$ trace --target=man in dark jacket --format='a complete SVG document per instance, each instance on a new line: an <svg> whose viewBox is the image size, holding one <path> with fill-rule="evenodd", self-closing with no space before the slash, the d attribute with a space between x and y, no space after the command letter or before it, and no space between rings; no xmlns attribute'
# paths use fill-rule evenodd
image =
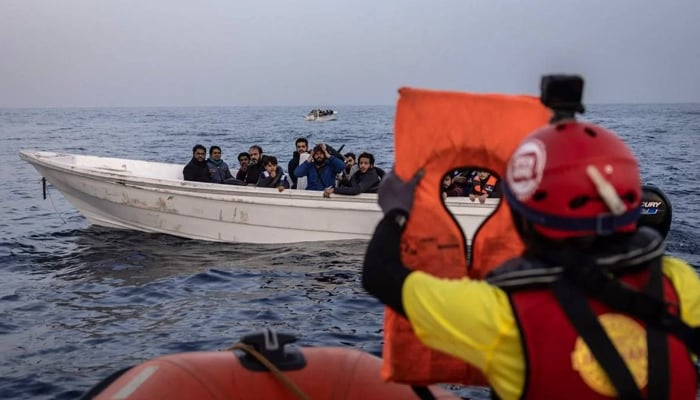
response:
<svg viewBox="0 0 700 400"><path fill-rule="evenodd" d="M210 147L209 151L210 153L210 158L206 161L209 169L211 181L217 183L224 184L222 183L232 184L235 179L231 173L228 164L220 158L222 153L220 146L215 145Z"/></svg>
<svg viewBox="0 0 700 400"><path fill-rule="evenodd" d="M184 167L183 172L184 181L211 182L210 174L206 159L206 149L202 144L198 144L193 147L193 156L190 162Z"/></svg>
<svg viewBox="0 0 700 400"><path fill-rule="evenodd" d="M363 152L358 156L358 163L359 169L351 176L346 184L342 184L336 188L331 187L324 189L324 197L329 197L333 193L347 195L356 195L362 193L376 193L380 183L380 179L374 164L374 157L371 153Z"/></svg>
<svg viewBox="0 0 700 400"><path fill-rule="evenodd" d="M245 178L245 183L248 185L256 185L259 179L261 174L264 170L261 160L263 155L263 151L260 145L254 145L249 148L248 153L250 157L250 161L248 167Z"/></svg>
<svg viewBox="0 0 700 400"><path fill-rule="evenodd" d="M301 164L295 169L294 173L297 178L304 177L308 177L308 182L306 190L313 190L322 191L326 188L335 186L335 175L344 169L344 162L340 159L330 154L326 144L319 144L314 147L311 158Z"/></svg>
<svg viewBox="0 0 700 400"><path fill-rule="evenodd" d="M301 154L308 154L308 139L301 137L295 140L295 146L296 149L293 153L292 159L289 161L287 170L292 181L292 189L297 189L297 178L294 174L295 169L297 168L300 163L305 161L308 156L304 157L304 160L300 160Z"/></svg>

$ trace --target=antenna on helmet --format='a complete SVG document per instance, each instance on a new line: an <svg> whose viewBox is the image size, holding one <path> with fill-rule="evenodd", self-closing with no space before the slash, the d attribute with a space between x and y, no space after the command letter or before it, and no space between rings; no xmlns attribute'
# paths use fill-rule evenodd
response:
<svg viewBox="0 0 700 400"><path fill-rule="evenodd" d="M583 77L576 75L567 75L559 74L557 75L546 75L542 77L540 89L541 89L541 95L540 99L542 103L553 111L553 115L550 121L551 124L564 120L576 120L575 113L585 113L585 108L582 103L582 97L584 82Z"/></svg>

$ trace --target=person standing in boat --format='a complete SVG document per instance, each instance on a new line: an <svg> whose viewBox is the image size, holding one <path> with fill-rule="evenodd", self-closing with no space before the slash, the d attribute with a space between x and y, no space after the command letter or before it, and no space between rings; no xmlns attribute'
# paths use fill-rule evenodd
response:
<svg viewBox="0 0 700 400"><path fill-rule="evenodd" d="M193 156L189 163L184 167L183 172L184 181L211 182L210 174L206 159L206 149L202 144L198 144L193 147Z"/></svg>
<svg viewBox="0 0 700 400"><path fill-rule="evenodd" d="M209 150L210 156L207 160L207 164L212 182L223 184L224 183L232 183L235 179L231 174L228 164L221 159L222 152L220 146L212 145Z"/></svg>
<svg viewBox="0 0 700 400"><path fill-rule="evenodd" d="M302 163L295 169L294 174L297 178L302 177L307 177L307 185L306 190L313 190L322 191L327 188L331 188L335 186L335 178L337 173L341 172L344 168L344 161L332 155L328 151L326 145L322 143L315 146L310 157L306 162Z"/></svg>
<svg viewBox="0 0 700 400"><path fill-rule="evenodd" d="M358 171L353 174L345 184L341 184L336 188L328 188L324 189L324 197L329 198L331 194L356 195L362 193L376 193L380 183L380 179L374 166L374 157L371 153L363 152L358 156Z"/></svg>
<svg viewBox="0 0 700 400"><path fill-rule="evenodd" d="M415 333L425 345L464 360L482 370L500 399L532 398L547 399L570 395L580 399L624 398L629 399L653 398L696 399L698 379L692 354L700 355L700 281L696 272L684 261L664 255L664 240L654 228L637 227L642 193L637 161L625 144L613 133L596 125L567 120L539 129L523 140L510 158L501 188L511 209L513 223L527 250L490 273L485 281L445 279L404 267L401 261L401 233L410 218L414 195L422 170L407 182L390 173L379 188L378 202L385 215L377 227L367 249L361 282L368 292L409 320Z"/></svg>

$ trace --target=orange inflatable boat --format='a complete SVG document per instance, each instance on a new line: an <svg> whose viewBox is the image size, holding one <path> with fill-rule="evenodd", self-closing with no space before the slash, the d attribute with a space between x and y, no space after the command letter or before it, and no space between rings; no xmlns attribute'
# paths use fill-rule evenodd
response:
<svg viewBox="0 0 700 400"><path fill-rule="evenodd" d="M473 239L470 258L467 253L464 234L456 221L444 205L440 191L443 175L458 168L487 169L499 176L503 176L508 158L522 139L533 130L548 123L551 113L537 97L436 91L402 88L399 93L395 126L395 172L403 179L411 178L420 168L426 172L416 191L414 207L402 237L402 261L410 268L422 270L439 277L460 278L467 275L473 278L480 278L504 261L522 252L522 245L510 221L510 213L506 203L502 201L494 212L477 231ZM382 377L391 381L421 385L437 382L463 383L469 385L486 385L485 378L476 368L452 357L427 348L416 339L408 321L388 308L385 315L385 337Z"/></svg>
<svg viewBox="0 0 700 400"><path fill-rule="evenodd" d="M355 399L368 400L417 399L428 390L437 399L459 399L449 392L437 387L414 388L403 384L384 382L380 379L381 359L356 349L328 347L291 349L284 346L295 339L291 336L274 333L268 330L260 334L246 336L241 342L228 351L183 353L156 358L132 368L115 378L109 378L85 395L84 399L241 399Z"/></svg>

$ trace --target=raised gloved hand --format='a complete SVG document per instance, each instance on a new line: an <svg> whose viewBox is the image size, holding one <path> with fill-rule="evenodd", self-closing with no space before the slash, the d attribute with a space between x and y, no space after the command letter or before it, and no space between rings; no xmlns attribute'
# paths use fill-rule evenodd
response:
<svg viewBox="0 0 700 400"><path fill-rule="evenodd" d="M415 189L424 175L424 170L420 169L416 173L410 180L404 181L396 175L392 169L382 180L378 192L378 203L384 214L392 210L400 210L407 214L410 213L413 206Z"/></svg>

